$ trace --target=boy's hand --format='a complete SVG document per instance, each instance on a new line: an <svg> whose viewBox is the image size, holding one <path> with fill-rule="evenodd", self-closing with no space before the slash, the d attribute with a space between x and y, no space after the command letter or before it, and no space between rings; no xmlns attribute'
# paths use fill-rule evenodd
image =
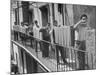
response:
<svg viewBox="0 0 100 75"><path fill-rule="evenodd" d="M81 23L86 23L87 20L85 19L81 19Z"/></svg>

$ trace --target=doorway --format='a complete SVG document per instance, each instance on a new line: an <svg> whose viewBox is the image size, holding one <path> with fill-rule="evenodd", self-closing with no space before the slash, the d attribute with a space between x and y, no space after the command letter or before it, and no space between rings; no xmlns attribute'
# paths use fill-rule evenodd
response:
<svg viewBox="0 0 100 75"><path fill-rule="evenodd" d="M29 10L29 23L30 25L33 21L33 12L32 11L34 10Z"/></svg>
<svg viewBox="0 0 100 75"><path fill-rule="evenodd" d="M42 16L42 26L46 26L48 22L48 9L47 5L45 6L40 7L41 12Z"/></svg>

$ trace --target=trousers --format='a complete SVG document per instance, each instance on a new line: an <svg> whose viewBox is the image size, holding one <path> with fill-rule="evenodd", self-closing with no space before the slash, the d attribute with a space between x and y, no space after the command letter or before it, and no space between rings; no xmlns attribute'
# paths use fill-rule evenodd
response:
<svg viewBox="0 0 100 75"><path fill-rule="evenodd" d="M79 70L85 70L85 52L78 51L77 53L78 55L79 66ZM85 45L85 41L77 41L78 47L79 45L79 50L85 51L86 47Z"/></svg>
<svg viewBox="0 0 100 75"><path fill-rule="evenodd" d="M59 51L61 55L61 57L64 63L67 63L66 59L64 58L66 58L66 54L65 53L67 52L64 51L64 47L56 45L56 49L57 59L58 64L59 62Z"/></svg>

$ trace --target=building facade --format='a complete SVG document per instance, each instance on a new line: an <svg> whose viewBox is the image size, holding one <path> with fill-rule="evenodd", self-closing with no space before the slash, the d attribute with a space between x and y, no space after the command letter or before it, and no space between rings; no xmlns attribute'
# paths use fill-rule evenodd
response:
<svg viewBox="0 0 100 75"><path fill-rule="evenodd" d="M56 20L58 24L58 25L67 26L73 25L77 23L80 19L80 16L83 14L87 14L88 16L88 21L89 19L88 23L89 27L93 28L94 30L96 27L96 11L95 13L96 9L95 6L81 5L68 4L52 3L39 2L25 1L12 0L11 5L11 26L13 31L13 25L18 25L20 26L22 22L24 23L28 23L28 25L32 24L36 19L38 21L38 25L41 27L46 26L48 22L49 24L50 22L50 24L53 29L54 25L54 21ZM39 70L41 69L37 67L40 67L36 60L32 58L27 51L20 48L16 46L15 50L13 45L12 45L11 54L14 58L15 61L18 65L20 75L22 73L36 73L37 71L40 72L44 72L44 70ZM65 29L65 32L63 29L61 33L61 30L59 30L60 34L62 34L65 36L59 36L62 38L59 40L67 41L66 44L68 43L69 45L69 41L68 41L71 37L70 32ZM67 37L67 39L65 38L63 39L62 37ZM68 53L69 52L65 53L69 55L70 52ZM95 54L94 52L94 56L93 58L95 59ZM88 61L91 62L91 59ZM94 63L96 61L94 60L93 60ZM93 37L94 39L95 41L95 37ZM95 47L95 42L94 45ZM93 51L95 50L94 48ZM95 69L95 64L94 67Z"/></svg>

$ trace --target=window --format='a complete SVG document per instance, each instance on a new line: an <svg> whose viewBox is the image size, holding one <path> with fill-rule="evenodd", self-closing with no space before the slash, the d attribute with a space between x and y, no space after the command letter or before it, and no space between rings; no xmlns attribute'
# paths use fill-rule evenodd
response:
<svg viewBox="0 0 100 75"><path fill-rule="evenodd" d="M61 15L63 12L63 5L62 4L58 4L58 13L59 11Z"/></svg>

